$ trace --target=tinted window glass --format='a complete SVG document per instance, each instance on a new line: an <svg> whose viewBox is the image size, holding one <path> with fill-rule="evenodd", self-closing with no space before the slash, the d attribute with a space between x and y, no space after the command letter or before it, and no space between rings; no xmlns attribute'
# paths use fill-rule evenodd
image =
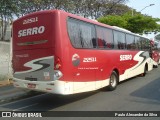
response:
<svg viewBox="0 0 160 120"><path fill-rule="evenodd" d="M114 32L114 40L115 48L121 49L125 49L126 48L125 45L126 47L125 38L125 34L121 32L115 31Z"/></svg>
<svg viewBox="0 0 160 120"><path fill-rule="evenodd" d="M141 43L142 47L141 45L142 50L145 50L145 39L141 37L140 39L141 41Z"/></svg>
<svg viewBox="0 0 160 120"><path fill-rule="evenodd" d="M145 41L144 45L145 43L144 47L145 45L144 49L146 50L149 50L150 48L150 41L146 38L143 40Z"/></svg>
<svg viewBox="0 0 160 120"><path fill-rule="evenodd" d="M76 48L95 48L96 46L95 28L94 25L88 23L73 19L70 18L68 21L68 31L69 35L72 45Z"/></svg>
<svg viewBox="0 0 160 120"><path fill-rule="evenodd" d="M136 49L141 50L141 44L140 37L135 37Z"/></svg>
<svg viewBox="0 0 160 120"><path fill-rule="evenodd" d="M95 37L95 30L93 25L87 23L81 22L79 22L80 28L80 38L82 42L82 47L85 48L93 48L93 44Z"/></svg>
<svg viewBox="0 0 160 120"><path fill-rule="evenodd" d="M97 29L97 35L98 47L101 48L105 48L110 49L114 47L113 41L113 37L112 30L106 28L100 27L95 28Z"/></svg>
<svg viewBox="0 0 160 120"><path fill-rule="evenodd" d="M133 35L126 34L126 45L127 49L135 49L136 45L135 47L135 39Z"/></svg>
<svg viewBox="0 0 160 120"><path fill-rule="evenodd" d="M69 19L68 22L68 31L69 35L72 45L76 48L82 48L82 43L81 42L79 28L78 21L71 19Z"/></svg>

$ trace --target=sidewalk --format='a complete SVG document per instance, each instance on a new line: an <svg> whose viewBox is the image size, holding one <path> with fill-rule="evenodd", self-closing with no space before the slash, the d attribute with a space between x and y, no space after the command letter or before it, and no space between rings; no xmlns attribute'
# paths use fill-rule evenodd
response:
<svg viewBox="0 0 160 120"><path fill-rule="evenodd" d="M12 84L12 81L8 79L9 80L0 80L0 87L5 86Z"/></svg>

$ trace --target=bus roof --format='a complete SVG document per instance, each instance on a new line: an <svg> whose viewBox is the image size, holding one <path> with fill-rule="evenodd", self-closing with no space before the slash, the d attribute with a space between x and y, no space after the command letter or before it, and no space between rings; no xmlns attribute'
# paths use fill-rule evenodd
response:
<svg viewBox="0 0 160 120"><path fill-rule="evenodd" d="M65 16L73 18L84 21L90 23L104 27L105 27L115 30L122 32L128 33L139 37L143 37L142 36L134 33L130 31L123 28L121 28L117 26L112 26L98 22L99 21L88 19L89 18L84 18L84 17L69 13L62 10L58 10L54 9L56 10L46 10L30 13L32 14L28 14L14 21L15 22L19 20L23 19L27 17L29 17L35 14L36 15L48 13L61 14L65 15Z"/></svg>
<svg viewBox="0 0 160 120"><path fill-rule="evenodd" d="M119 26L114 26L112 27L118 30L130 33L132 33L132 32L126 29L118 27Z"/></svg>

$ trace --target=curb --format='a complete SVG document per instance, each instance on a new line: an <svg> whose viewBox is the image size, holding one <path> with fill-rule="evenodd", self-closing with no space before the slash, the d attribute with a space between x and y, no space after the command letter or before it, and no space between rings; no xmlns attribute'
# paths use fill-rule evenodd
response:
<svg viewBox="0 0 160 120"><path fill-rule="evenodd" d="M11 78L7 80L0 81L0 87L9 85L13 84L13 82Z"/></svg>

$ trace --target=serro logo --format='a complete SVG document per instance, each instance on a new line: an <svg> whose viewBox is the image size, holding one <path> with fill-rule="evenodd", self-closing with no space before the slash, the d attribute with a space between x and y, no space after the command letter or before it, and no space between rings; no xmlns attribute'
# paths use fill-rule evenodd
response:
<svg viewBox="0 0 160 120"><path fill-rule="evenodd" d="M132 55L120 55L120 61L132 60Z"/></svg>
<svg viewBox="0 0 160 120"><path fill-rule="evenodd" d="M41 27L35 27L22 30L19 30L18 33L18 37L22 37L32 35L40 34L44 33L45 29L45 27L43 26L39 26Z"/></svg>
<svg viewBox="0 0 160 120"><path fill-rule="evenodd" d="M79 66L80 64L80 56L78 54L74 54L72 57L72 64L75 66Z"/></svg>

